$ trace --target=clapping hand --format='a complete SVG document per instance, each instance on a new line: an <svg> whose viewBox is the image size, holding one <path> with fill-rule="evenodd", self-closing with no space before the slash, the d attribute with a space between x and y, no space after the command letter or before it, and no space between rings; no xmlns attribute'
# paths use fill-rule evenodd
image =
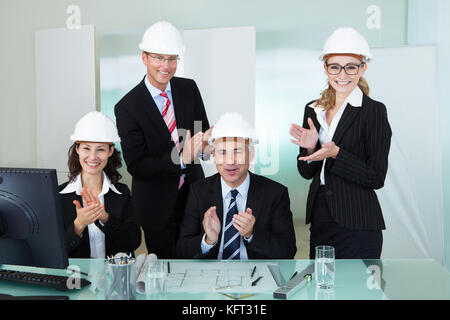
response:
<svg viewBox="0 0 450 320"><path fill-rule="evenodd" d="M85 207L82 207L78 200L74 200L73 203L75 206L77 215L74 221L74 229L76 234L80 236L83 232L87 225L91 224L98 220L104 211L103 206L99 206L97 203L93 203L87 204L85 201Z"/></svg>
<svg viewBox="0 0 450 320"><path fill-rule="evenodd" d="M252 210L248 207L245 212L241 212L233 216L233 226L237 229L239 233L247 239L251 237L253 233L253 227L255 222L255 218L252 214Z"/></svg>
<svg viewBox="0 0 450 320"><path fill-rule="evenodd" d="M297 158L299 159L297 160L310 161L320 161L330 157L335 159L336 158L339 151L339 147L337 147L333 141L330 142L322 144L321 149L309 155Z"/></svg>
<svg viewBox="0 0 450 320"><path fill-rule="evenodd" d="M109 215L105 210L104 206L96 196L87 188L83 188L80 192L83 200L84 205L96 204L103 209L98 219L99 220L103 223L107 222L109 218Z"/></svg>
<svg viewBox="0 0 450 320"><path fill-rule="evenodd" d="M293 143L303 148L305 148L312 152L315 148L318 141L318 133L311 118L307 119L310 129L304 128L296 124L291 124L289 132L294 139L289 140Z"/></svg>
<svg viewBox="0 0 450 320"><path fill-rule="evenodd" d="M218 239L219 234L221 230L221 224L219 219L218 219L215 206L212 206L205 212L204 217L202 222L203 228L206 234L206 236L205 241L210 245L214 244Z"/></svg>
<svg viewBox="0 0 450 320"><path fill-rule="evenodd" d="M186 136L183 148L182 155L182 160L185 165L190 164L194 161L195 156L199 153L202 147L203 143L203 132L199 132L192 137L191 136L190 130L188 130Z"/></svg>

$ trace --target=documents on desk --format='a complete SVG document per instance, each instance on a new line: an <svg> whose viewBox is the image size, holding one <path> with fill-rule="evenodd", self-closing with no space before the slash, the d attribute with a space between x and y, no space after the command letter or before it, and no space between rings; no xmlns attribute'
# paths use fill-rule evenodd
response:
<svg viewBox="0 0 450 320"><path fill-rule="evenodd" d="M246 262L240 261L195 262L171 262L171 272L168 276L167 292L214 292L253 293L272 292L278 288L267 266L267 263L250 261ZM259 278L256 284L252 285L255 281L251 276L255 265L257 270L253 276Z"/></svg>
<svg viewBox="0 0 450 320"><path fill-rule="evenodd" d="M272 292L278 288L278 287L268 268L268 263L249 261L202 261L190 262L185 260L181 261L170 261L170 273L167 274L167 292L184 292L197 293L201 292L236 293L253 293ZM144 255L137 256L136 261L137 282L136 289L141 294L145 293L146 274L147 266L156 258ZM251 285L256 281L254 280L261 277L255 285Z"/></svg>

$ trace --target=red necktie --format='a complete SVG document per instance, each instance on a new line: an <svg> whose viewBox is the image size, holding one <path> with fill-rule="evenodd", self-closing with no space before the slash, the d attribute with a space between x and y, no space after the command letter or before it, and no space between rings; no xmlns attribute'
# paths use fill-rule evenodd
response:
<svg viewBox="0 0 450 320"><path fill-rule="evenodd" d="M177 130L174 110L167 95L167 93L163 92L159 94L164 98L164 108L162 112L162 116L169 130L169 131L177 149L178 153L180 152L180 147L178 134ZM184 182L184 173L180 178L179 188L179 190Z"/></svg>

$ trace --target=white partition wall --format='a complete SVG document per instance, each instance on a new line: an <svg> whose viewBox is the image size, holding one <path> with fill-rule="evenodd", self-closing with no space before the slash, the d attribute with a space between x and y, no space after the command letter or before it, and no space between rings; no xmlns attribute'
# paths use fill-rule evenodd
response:
<svg viewBox="0 0 450 320"><path fill-rule="evenodd" d="M393 134L389 160L389 168L384 188L377 192L382 206L387 228L384 233L383 258L433 258L444 264L443 210L442 177L442 145L441 141L437 83L436 51L434 47L426 46L373 49L374 60L369 65L366 77L371 87L371 96L385 103Z"/></svg>
<svg viewBox="0 0 450 320"><path fill-rule="evenodd" d="M186 77L194 79L199 86L210 124L213 125L223 113L235 111L240 113L255 127L255 27L237 27L235 28L219 28L199 30L188 30L183 33L186 46L184 73ZM202 164L205 172L205 176L209 176L217 172L212 160Z"/></svg>
<svg viewBox="0 0 450 320"><path fill-rule="evenodd" d="M95 65L94 26L84 26L79 29L52 29L36 31L35 36L36 91L36 133L37 155L37 167L46 168L57 168L59 184L67 179L67 151L71 144L70 138L76 122L87 112L95 110Z"/></svg>

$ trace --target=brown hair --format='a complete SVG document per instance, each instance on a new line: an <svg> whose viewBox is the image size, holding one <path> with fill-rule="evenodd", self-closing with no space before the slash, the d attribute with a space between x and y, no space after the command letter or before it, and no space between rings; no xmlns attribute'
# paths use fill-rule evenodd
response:
<svg viewBox="0 0 450 320"><path fill-rule="evenodd" d="M117 169L122 166L120 153L115 147L113 153L109 158L107 164L103 170L111 181L112 185L113 184L117 183L122 177ZM69 148L68 154L69 182L74 181L77 176L81 173L82 169L79 158L76 148L80 145L77 141ZM113 144L108 145L110 148L114 146Z"/></svg>
<svg viewBox="0 0 450 320"><path fill-rule="evenodd" d="M316 101L316 106L321 106L325 110L327 110L331 108L335 105L336 101L336 93L334 88L328 82L328 88L327 88L321 93L321 97ZM361 77L358 82L358 86L365 95L369 96L370 89L367 81L362 77ZM339 55L337 54L331 54L324 57L324 61L326 62L330 57L334 55ZM346 54L344 55L354 56L362 59L362 56L359 56L350 54Z"/></svg>

